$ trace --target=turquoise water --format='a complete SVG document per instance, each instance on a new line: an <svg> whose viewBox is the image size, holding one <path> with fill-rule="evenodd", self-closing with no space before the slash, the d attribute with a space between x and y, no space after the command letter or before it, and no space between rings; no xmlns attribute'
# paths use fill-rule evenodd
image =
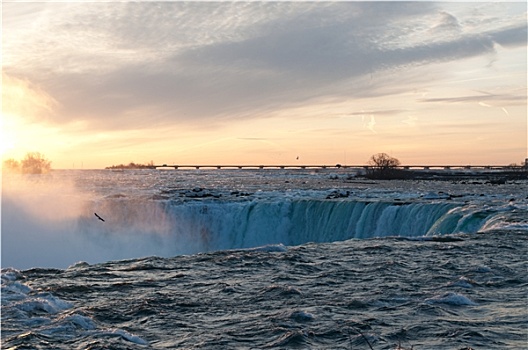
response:
<svg viewBox="0 0 528 350"><path fill-rule="evenodd" d="M519 181L497 186L481 183L455 183L435 181L373 182L355 178L346 172L312 171L134 171L115 173L104 171L59 171L42 177L3 177L2 207L2 348L73 349L259 348L346 349L412 349L521 349L527 344L526 284L526 234L528 230L527 182Z"/></svg>

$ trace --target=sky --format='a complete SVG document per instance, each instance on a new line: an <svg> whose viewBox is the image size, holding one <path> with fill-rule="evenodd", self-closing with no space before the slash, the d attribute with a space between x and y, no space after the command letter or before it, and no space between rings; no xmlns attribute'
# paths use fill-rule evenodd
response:
<svg viewBox="0 0 528 350"><path fill-rule="evenodd" d="M371 155L384 151L407 165L504 165L523 162L527 156L527 6L525 2L244 2L2 2L2 109L0 150L3 159L21 159L29 152L39 152L52 162L52 168L102 168L123 163L273 165L282 164L366 164Z"/></svg>

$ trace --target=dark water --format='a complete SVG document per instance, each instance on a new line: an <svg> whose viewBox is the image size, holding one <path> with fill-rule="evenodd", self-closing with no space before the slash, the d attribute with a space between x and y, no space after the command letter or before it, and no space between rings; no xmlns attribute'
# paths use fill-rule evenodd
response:
<svg viewBox="0 0 528 350"><path fill-rule="evenodd" d="M115 173L106 171L63 171L44 176L4 176L2 194L2 247L1 332L2 349L427 349L528 349L528 182L521 180L495 186L484 181L460 182L432 181L365 181L346 172L334 173L322 171L148 171Z"/></svg>
<svg viewBox="0 0 528 350"><path fill-rule="evenodd" d="M2 277L2 348L21 349L258 349L397 349L399 345L407 349L525 349L527 344L527 244L525 231L498 231L482 234L454 235L437 240L393 238L358 240L325 244L310 244L294 247L274 246L251 250L237 250L168 258L148 258L91 265L79 264L64 270L56 269L4 270Z"/></svg>

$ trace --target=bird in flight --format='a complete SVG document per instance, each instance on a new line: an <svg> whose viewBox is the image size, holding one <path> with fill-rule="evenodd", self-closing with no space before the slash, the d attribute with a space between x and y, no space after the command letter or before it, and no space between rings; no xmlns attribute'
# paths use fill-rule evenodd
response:
<svg viewBox="0 0 528 350"><path fill-rule="evenodd" d="M104 222L106 221L102 218L96 213L93 214L100 220Z"/></svg>

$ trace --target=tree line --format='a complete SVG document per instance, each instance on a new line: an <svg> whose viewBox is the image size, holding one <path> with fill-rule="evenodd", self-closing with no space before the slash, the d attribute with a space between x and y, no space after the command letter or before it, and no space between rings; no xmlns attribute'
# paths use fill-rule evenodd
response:
<svg viewBox="0 0 528 350"><path fill-rule="evenodd" d="M127 165L123 164L109 166L104 169L150 169L154 168L154 163L155 162L151 161L150 162L146 164L142 164L131 162Z"/></svg>
<svg viewBox="0 0 528 350"><path fill-rule="evenodd" d="M51 169L51 161L47 160L41 153L37 152L28 152L24 158L20 162L13 158L8 159L3 162L3 170L5 171L26 174L41 174L48 173Z"/></svg>

